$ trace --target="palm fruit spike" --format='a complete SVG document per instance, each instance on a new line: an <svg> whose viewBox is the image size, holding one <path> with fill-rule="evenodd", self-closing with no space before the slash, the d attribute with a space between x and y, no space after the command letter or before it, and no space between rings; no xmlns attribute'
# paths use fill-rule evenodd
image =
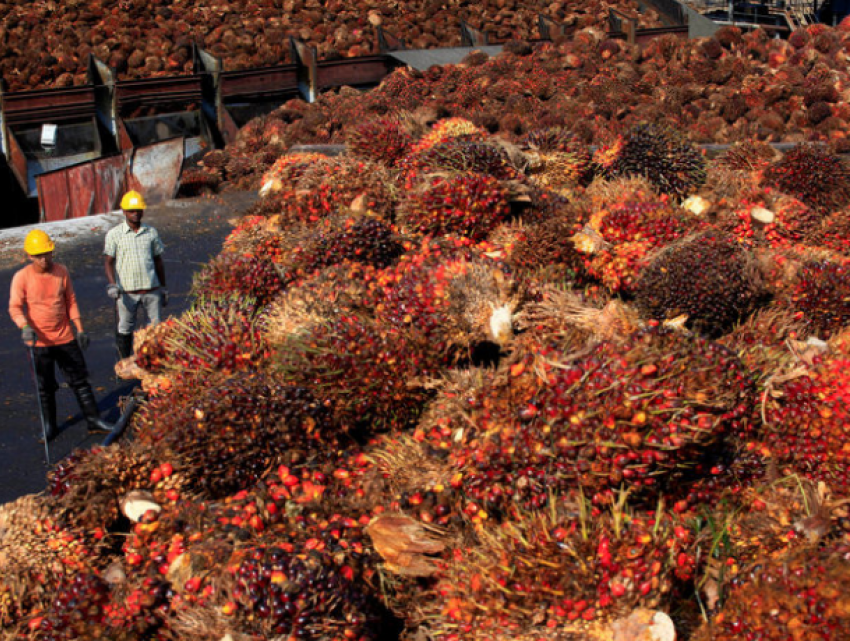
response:
<svg viewBox="0 0 850 641"><path fill-rule="evenodd" d="M730 330L735 322L743 319L756 308L762 295L761 279L752 256L730 236L710 230L683 239L667 247L656 256L652 262L640 272L635 288L635 302L639 309L650 318L658 320L670 319L682 315L686 316L688 325L710 336L718 336ZM696 272L702 274L698 280L693 277Z"/></svg>
<svg viewBox="0 0 850 641"><path fill-rule="evenodd" d="M576 241L577 248L587 254L586 262L588 272L599 280L613 292L629 292L633 290L639 272L649 261L649 256L657 249L665 246L701 225L699 221L689 219L673 208L665 197L659 197L637 191L633 198L623 195L614 203L592 215L590 219L591 231L597 231L603 242L600 246L588 249ZM576 240L582 236L578 233Z"/></svg>
<svg viewBox="0 0 850 641"><path fill-rule="evenodd" d="M104 553L101 549L105 544L106 531L99 526L89 530L63 526L51 508L48 497L41 495L28 495L0 506L0 556L3 560L3 571L0 575L0 629L7 631L19 626L21 630L29 630L26 625L35 620L36 629L40 622L35 619L39 616L44 617L46 603L50 603L57 594L56 586L73 580L75 575L87 574L97 566ZM51 581L46 581L44 577L51 577Z"/></svg>
<svg viewBox="0 0 850 641"><path fill-rule="evenodd" d="M703 183L706 177L705 160L701 152L672 129L652 124L640 124L632 128L625 136L621 147L611 161L605 153L600 153L597 162L602 165L608 175L614 176L637 175L645 176L663 193L669 194L673 198L682 199Z"/></svg>
<svg viewBox="0 0 850 641"><path fill-rule="evenodd" d="M455 175L446 177L436 176L426 177L413 189L407 192L399 207L398 216L399 226L410 233L421 234L443 234L454 233L474 239L481 239L509 216L510 210L507 191L497 179L482 175Z"/></svg>
<svg viewBox="0 0 850 641"><path fill-rule="evenodd" d="M818 247L823 247L842 254L850 259L850 216L848 216L846 210L840 210L823 219L819 228L812 231L808 237L807 242L812 245Z"/></svg>

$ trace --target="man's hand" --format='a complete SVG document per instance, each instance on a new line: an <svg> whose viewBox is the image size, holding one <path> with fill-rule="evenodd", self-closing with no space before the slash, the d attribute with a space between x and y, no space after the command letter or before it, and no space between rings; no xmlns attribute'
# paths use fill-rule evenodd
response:
<svg viewBox="0 0 850 641"><path fill-rule="evenodd" d="M162 307L167 307L169 300L169 293L167 289L163 287L161 289L160 287L161 295Z"/></svg>
<svg viewBox="0 0 850 641"><path fill-rule="evenodd" d="M109 297L114 300L117 300L120 296L121 291L119 286L116 284L109 284L106 290Z"/></svg>
<svg viewBox="0 0 850 641"><path fill-rule="evenodd" d="M29 346L34 346L37 339L36 331L28 325L25 325L21 330L21 336L24 343Z"/></svg>
<svg viewBox="0 0 850 641"><path fill-rule="evenodd" d="M81 350L86 351L90 343L90 337L84 331L79 331L76 335L76 339L79 346Z"/></svg>

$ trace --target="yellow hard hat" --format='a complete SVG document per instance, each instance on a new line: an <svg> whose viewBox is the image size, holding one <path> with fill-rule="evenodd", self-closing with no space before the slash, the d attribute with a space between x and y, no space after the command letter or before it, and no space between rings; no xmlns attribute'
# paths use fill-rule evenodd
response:
<svg viewBox="0 0 850 641"><path fill-rule="evenodd" d="M34 229L27 234L24 245L25 252L30 255L38 255L47 253L53 251L55 246L48 234L43 231L38 229Z"/></svg>
<svg viewBox="0 0 850 641"><path fill-rule="evenodd" d="M146 209L146 204L141 194L136 191L128 191L122 198L120 205L121 210L142 210Z"/></svg>

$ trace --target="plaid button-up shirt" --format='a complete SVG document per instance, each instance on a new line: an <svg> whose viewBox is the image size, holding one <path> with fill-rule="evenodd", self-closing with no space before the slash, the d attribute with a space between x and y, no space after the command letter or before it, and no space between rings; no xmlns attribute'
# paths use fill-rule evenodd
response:
<svg viewBox="0 0 850 641"><path fill-rule="evenodd" d="M133 231L125 221L110 230L106 236L104 254L116 258L116 274L117 284L125 291L132 291L153 289L161 285L155 271L154 258L163 253L164 247L157 231L153 228L142 224L137 232Z"/></svg>

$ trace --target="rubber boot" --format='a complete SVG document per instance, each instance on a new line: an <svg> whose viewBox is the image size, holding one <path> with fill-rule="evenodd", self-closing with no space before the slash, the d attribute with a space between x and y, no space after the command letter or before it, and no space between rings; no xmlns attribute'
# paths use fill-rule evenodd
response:
<svg viewBox="0 0 850 641"><path fill-rule="evenodd" d="M116 342L121 360L133 355L133 334L128 334L116 333Z"/></svg>
<svg viewBox="0 0 850 641"><path fill-rule="evenodd" d="M89 433L106 433L111 432L113 426L101 419L95 398L90 384L86 381L73 388L75 394L81 409L87 421Z"/></svg>
<svg viewBox="0 0 850 641"><path fill-rule="evenodd" d="M44 433L42 439L46 436L47 442L55 439L58 434L57 415L57 410L55 394L49 394L42 392L39 395L39 401L41 409L41 413L44 421Z"/></svg>

